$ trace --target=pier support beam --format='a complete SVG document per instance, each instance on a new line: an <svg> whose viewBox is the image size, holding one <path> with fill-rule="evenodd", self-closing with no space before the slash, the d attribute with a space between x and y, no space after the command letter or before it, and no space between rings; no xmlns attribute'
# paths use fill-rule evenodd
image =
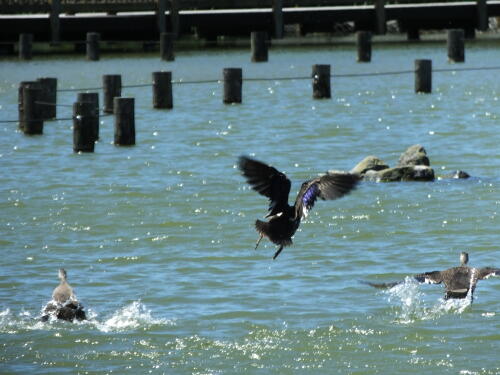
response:
<svg viewBox="0 0 500 375"><path fill-rule="evenodd" d="M134 98L126 98L116 97L114 100L115 126L114 141L114 145L129 146L135 145L135 112L134 105L135 101Z"/></svg>
<svg viewBox="0 0 500 375"><path fill-rule="evenodd" d="M121 79L121 75L103 75L103 90L104 94L103 107L103 111L106 113L113 113L114 107L114 97L120 97L121 95L122 84Z"/></svg>
<svg viewBox="0 0 500 375"><path fill-rule="evenodd" d="M357 62L371 62L372 46L372 33L369 31L357 31Z"/></svg>
<svg viewBox="0 0 500 375"><path fill-rule="evenodd" d="M100 50L99 48L100 34L95 32L88 32L86 35L86 54L87 60L92 61L98 61L100 58Z"/></svg>
<svg viewBox="0 0 500 375"><path fill-rule="evenodd" d="M312 77L313 99L326 99L331 98L331 66L329 65L318 64L312 66Z"/></svg>
<svg viewBox="0 0 500 375"><path fill-rule="evenodd" d="M387 34L386 33L386 17L385 4L385 0L375 0L375 33L379 35Z"/></svg>
<svg viewBox="0 0 500 375"><path fill-rule="evenodd" d="M160 55L162 60L167 61L174 61L175 59L174 50L174 46L175 34L172 32L168 33L163 31L160 35Z"/></svg>
<svg viewBox="0 0 500 375"><path fill-rule="evenodd" d="M95 142L95 130L94 126L96 119L96 115L94 109L94 103L90 102L80 102L76 101L73 106L73 152L94 152Z"/></svg>
<svg viewBox="0 0 500 375"><path fill-rule="evenodd" d="M424 59L416 59L415 62L415 93L432 93L432 60Z"/></svg>
<svg viewBox="0 0 500 375"><path fill-rule="evenodd" d="M153 108L158 109L173 109L172 80L172 72L168 71L168 72L152 72L153 86Z"/></svg>
<svg viewBox="0 0 500 375"><path fill-rule="evenodd" d="M464 50L465 46L464 38L465 40L464 30L460 29L451 29L453 30L448 30L447 39L448 56L449 62L465 62L465 54Z"/></svg>
<svg viewBox="0 0 500 375"><path fill-rule="evenodd" d="M157 7L158 5L157 12L157 17L158 31L160 34L166 32L166 16L167 4L167 0L157 0Z"/></svg>
<svg viewBox="0 0 500 375"><path fill-rule="evenodd" d="M179 16L180 4L180 0L169 0L171 1L170 14L171 31L174 35L175 40L179 37L180 29L180 20Z"/></svg>
<svg viewBox="0 0 500 375"><path fill-rule="evenodd" d="M274 32L274 37L277 39L282 39L283 37L284 32L283 11L283 0L273 0L273 10Z"/></svg>
<svg viewBox="0 0 500 375"><path fill-rule="evenodd" d="M42 89L39 82L22 82L22 101L19 113L20 115L20 127L26 135L43 134L43 120L41 114L41 106L37 103L40 101Z"/></svg>
<svg viewBox="0 0 500 375"><path fill-rule="evenodd" d="M251 62L268 62L268 37L267 32L261 31L255 31L251 33Z"/></svg>
<svg viewBox="0 0 500 375"><path fill-rule="evenodd" d="M51 43L55 45L60 42L60 20L59 16L61 11L61 0L51 0L50 16L51 38Z"/></svg>
<svg viewBox="0 0 500 375"><path fill-rule="evenodd" d="M94 141L99 140L99 93L78 93L77 102L83 102L92 104L92 109L93 113L92 120L88 120L91 124L91 128L93 129Z"/></svg>
<svg viewBox="0 0 500 375"><path fill-rule="evenodd" d="M33 34L24 33L19 35L19 43L18 47L19 59L24 60L31 60L32 58L32 54Z"/></svg>
<svg viewBox="0 0 500 375"><path fill-rule="evenodd" d="M477 8L477 30L481 31L485 31L488 30L488 13L487 4L486 0L476 0Z"/></svg>
<svg viewBox="0 0 500 375"><path fill-rule="evenodd" d="M42 120L50 120L56 118L57 110L57 78L52 78L44 77L37 80L40 84L42 90L40 98L41 106L40 112Z"/></svg>
<svg viewBox="0 0 500 375"><path fill-rule="evenodd" d="M224 68L223 71L224 89L224 93L223 102L226 104L238 103L242 103L242 68Z"/></svg>

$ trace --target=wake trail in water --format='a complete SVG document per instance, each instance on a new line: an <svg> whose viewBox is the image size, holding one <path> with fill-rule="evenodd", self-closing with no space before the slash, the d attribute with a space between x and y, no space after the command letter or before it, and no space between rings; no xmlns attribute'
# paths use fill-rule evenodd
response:
<svg viewBox="0 0 500 375"><path fill-rule="evenodd" d="M388 294L388 302L396 304L396 322L402 324L409 324L419 320L423 320L436 319L446 314L451 313L461 314L472 304L472 289L471 287L466 298L460 299L447 299L441 298L432 305L424 299L424 294L420 290L420 284L411 277L406 277L403 283L398 284L383 293Z"/></svg>
<svg viewBox="0 0 500 375"><path fill-rule="evenodd" d="M76 327L93 327L98 330L105 333L114 332L120 332L141 329L147 329L157 326L175 326L175 319L157 318L141 301L135 301L113 312L109 318L100 319L97 313L93 310L89 308L87 312L88 319L81 321L67 322L52 318L44 322L41 319L42 314L33 314L26 311L22 311L17 313L13 312L8 308L0 312L0 333L14 334L22 331L59 329L65 326L72 330Z"/></svg>

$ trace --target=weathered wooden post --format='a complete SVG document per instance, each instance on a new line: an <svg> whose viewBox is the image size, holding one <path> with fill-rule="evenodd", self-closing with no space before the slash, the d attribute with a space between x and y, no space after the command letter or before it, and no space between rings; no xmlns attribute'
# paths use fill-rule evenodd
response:
<svg viewBox="0 0 500 375"><path fill-rule="evenodd" d="M160 51L161 59L165 61L174 61L175 59L174 50L174 46L175 34L173 33L162 32L160 35Z"/></svg>
<svg viewBox="0 0 500 375"><path fill-rule="evenodd" d="M20 126L23 130L24 134L30 135L39 134L43 134L43 120L41 117L41 107L38 103L40 100L42 88L39 82L24 82L22 93L22 111L20 111L21 116L20 121L21 122Z"/></svg>
<svg viewBox="0 0 500 375"><path fill-rule="evenodd" d="M477 8L477 29L481 31L485 31L488 30L488 13L487 4L486 0L476 0Z"/></svg>
<svg viewBox="0 0 500 375"><path fill-rule="evenodd" d="M372 35L370 31L357 31L357 50L358 54L357 61L360 62L371 62L372 44Z"/></svg>
<svg viewBox="0 0 500 375"><path fill-rule="evenodd" d="M134 102L134 98L126 98L116 97L114 100L115 128L114 139L114 144L126 146L135 145L135 121Z"/></svg>
<svg viewBox="0 0 500 375"><path fill-rule="evenodd" d="M242 102L242 68L223 68L224 93L223 101L225 104L238 103Z"/></svg>
<svg viewBox="0 0 500 375"><path fill-rule="evenodd" d="M464 30L460 29L453 29L448 31L447 38L448 56L449 62L465 62L464 43L465 45L464 38Z"/></svg>
<svg viewBox="0 0 500 375"><path fill-rule="evenodd" d="M267 32L263 31L255 31L251 33L251 62L268 62L268 39Z"/></svg>
<svg viewBox="0 0 500 375"><path fill-rule="evenodd" d="M30 60L32 59L32 55L33 35L31 34L23 33L19 35L19 47L18 45L19 58L23 60Z"/></svg>
<svg viewBox="0 0 500 375"><path fill-rule="evenodd" d="M86 35L86 54L87 60L92 61L96 61L100 59L100 50L99 48L100 34L95 32L88 32Z"/></svg>
<svg viewBox="0 0 500 375"><path fill-rule="evenodd" d="M159 33L167 32L166 31L166 16L167 4L167 0L157 0L158 7L157 12L157 17L158 29Z"/></svg>
<svg viewBox="0 0 500 375"><path fill-rule="evenodd" d="M415 62L415 93L432 93L432 60L426 59L416 59Z"/></svg>
<svg viewBox="0 0 500 375"><path fill-rule="evenodd" d="M375 32L380 35L386 33L386 17L385 4L385 0L375 0L375 14L376 18L375 23Z"/></svg>
<svg viewBox="0 0 500 375"><path fill-rule="evenodd" d="M410 41L419 41L420 39L420 30L417 28L419 27L412 27L407 30L407 40Z"/></svg>
<svg viewBox="0 0 500 375"><path fill-rule="evenodd" d="M113 113L114 107L114 101L113 103L115 97L120 97L121 95L122 82L121 81L121 75L103 75L103 90L104 94L103 107L103 111L106 113Z"/></svg>
<svg viewBox="0 0 500 375"><path fill-rule="evenodd" d="M18 121L19 128L20 130L24 130L24 97L23 99L24 93L24 87L30 84L37 84L37 82L31 81L23 81L19 83L18 94L18 115L19 123Z"/></svg>
<svg viewBox="0 0 500 375"><path fill-rule="evenodd" d="M91 126L93 130L94 137L94 141L97 141L99 138L99 93L78 93L77 102L93 103L92 104L93 117L89 118L88 122L92 122Z"/></svg>
<svg viewBox="0 0 500 375"><path fill-rule="evenodd" d="M180 5L180 0L171 0L170 15L171 28L173 35L174 33L174 38L178 38L179 37L180 27L180 19L179 15Z"/></svg>
<svg viewBox="0 0 500 375"><path fill-rule="evenodd" d="M324 64L317 64L312 66L312 78L313 98L316 99L331 98L331 82L330 84L331 76L331 69L330 65Z"/></svg>
<svg viewBox="0 0 500 375"><path fill-rule="evenodd" d="M277 39L282 39L283 37L284 32L283 11L283 0L273 0L273 10L274 32L274 37Z"/></svg>
<svg viewBox="0 0 500 375"><path fill-rule="evenodd" d="M153 108L160 109L169 109L173 108L172 81L172 72L152 72L153 86Z"/></svg>
<svg viewBox="0 0 500 375"><path fill-rule="evenodd" d="M94 105L94 103L88 101L84 102L76 101L73 106L73 148L74 152L94 152L95 142L95 127L96 115Z"/></svg>
<svg viewBox="0 0 500 375"><path fill-rule="evenodd" d="M60 20L59 16L61 11L61 0L51 0L50 5L51 6L50 11L50 16L51 38L51 44L58 44L60 41Z"/></svg>
<svg viewBox="0 0 500 375"><path fill-rule="evenodd" d="M52 78L44 77L37 80L40 84L42 89L40 101L41 111L41 116L43 120L47 120L56 118L57 110L57 78Z"/></svg>

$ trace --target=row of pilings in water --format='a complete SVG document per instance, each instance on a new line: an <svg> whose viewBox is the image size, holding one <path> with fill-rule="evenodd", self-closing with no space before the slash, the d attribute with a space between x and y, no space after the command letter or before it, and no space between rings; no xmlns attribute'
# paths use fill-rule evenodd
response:
<svg viewBox="0 0 500 375"><path fill-rule="evenodd" d="M93 152L95 143L99 138L99 121L100 113L98 92L78 92L76 101L72 106L73 112L72 117L64 118L57 118L57 106L71 106L57 103L57 91L84 91L85 89L57 90L57 78L40 78L36 81L24 81L20 83L18 93L19 128L26 135L43 134L44 121L55 120L73 120L73 148L75 152ZM122 86L122 75L103 75L102 80L103 102L102 111L104 116L114 115L114 126L115 130L114 141L115 145L135 145L135 99L131 97L122 97L122 88L152 86L152 106L156 109L173 109L172 72L161 71L152 73L152 84ZM248 81L304 79L312 79L312 99L331 99L331 66L326 64L317 64L312 66L312 72L310 77L296 77L255 79L249 78ZM223 104L235 104L242 103L243 72L242 68L224 68L222 73L223 77ZM432 60L417 59L414 68L416 93L432 93ZM216 83L220 80L213 81L183 82L177 83ZM387 74L397 74L402 72L392 72ZM378 75L383 73L373 73Z"/></svg>
<svg viewBox="0 0 500 375"><path fill-rule="evenodd" d="M448 30L447 37L448 57L450 61L457 62L463 62L465 57L464 53L465 45L465 32L461 29ZM251 51L251 60L254 62L263 62L268 61L268 47L270 43L267 32L256 31L251 33L250 39ZM356 34L357 56L357 61L362 62L370 62L372 53L372 33L369 31L358 31ZM175 60L174 45L176 36L172 33L161 33L160 38L160 59L167 61L171 61ZM86 39L86 58L90 61L96 61L100 59L100 33L88 32ZM20 34L19 39L19 58L23 60L30 60L33 56L32 50L33 38L33 34Z"/></svg>

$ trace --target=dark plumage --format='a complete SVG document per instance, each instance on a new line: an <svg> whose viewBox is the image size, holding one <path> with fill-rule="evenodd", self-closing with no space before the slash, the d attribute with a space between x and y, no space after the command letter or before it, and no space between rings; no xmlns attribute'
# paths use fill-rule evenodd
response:
<svg viewBox="0 0 500 375"><path fill-rule="evenodd" d="M415 275L414 279L421 283L438 284L443 283L445 287L445 299L455 298L456 299L465 298L470 291L472 297L478 281L493 276L500 276L500 268L493 268L489 267L479 268L474 268L467 265L469 258L467 252L462 252L460 256L461 265L460 266L441 271L433 271ZM377 288L390 288L403 282L378 283L364 282L367 284Z"/></svg>
<svg viewBox="0 0 500 375"><path fill-rule="evenodd" d="M314 205L318 197L324 200L329 200L339 198L350 192L356 185L359 179L356 175L345 173L333 173L309 180L303 183L293 206L288 205L291 182L285 175L274 168L264 163L245 156L240 156L238 164L239 168L249 184L253 189L270 200L269 212L266 216L270 221L256 220L255 226L260 235L255 248L257 248L261 240L264 236L280 247L274 255L273 260L279 255L284 247L292 244L291 238L299 227L301 219L307 215Z"/></svg>
<svg viewBox="0 0 500 375"><path fill-rule="evenodd" d="M73 321L74 319L81 320L86 320L86 315L83 307L74 294L72 289L67 280L67 274L65 270L61 268L59 271L60 284L54 290L52 296L52 300L48 302L43 311L44 314L41 319L43 321L48 321L50 316L54 316L55 318L68 321Z"/></svg>

